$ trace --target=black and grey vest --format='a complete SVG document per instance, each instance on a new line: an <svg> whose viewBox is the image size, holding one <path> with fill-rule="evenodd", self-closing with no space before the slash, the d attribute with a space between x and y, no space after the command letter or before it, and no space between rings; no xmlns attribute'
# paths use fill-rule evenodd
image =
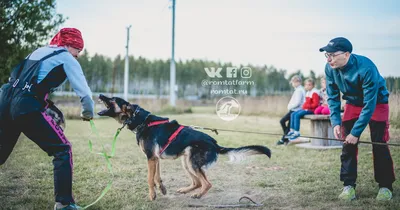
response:
<svg viewBox="0 0 400 210"><path fill-rule="evenodd" d="M64 82L67 77L64 71L51 71L39 84L37 83L40 66L43 61L51 57L67 51L68 50L63 49L55 51L39 60L30 60L28 55L27 58L14 68L9 79L9 83L2 86L0 91L0 121L4 122L8 120L17 118L18 116L36 111L43 111L46 104L45 100L48 94L52 89L57 87ZM58 66L57 68L62 68L62 66Z"/></svg>

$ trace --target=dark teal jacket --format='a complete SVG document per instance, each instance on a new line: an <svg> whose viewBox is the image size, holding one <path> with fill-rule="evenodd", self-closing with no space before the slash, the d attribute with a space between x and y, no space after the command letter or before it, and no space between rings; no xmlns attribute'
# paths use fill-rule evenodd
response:
<svg viewBox="0 0 400 210"><path fill-rule="evenodd" d="M350 133L354 136L359 137L369 122L375 110L376 104L387 104L389 95L384 78L380 75L374 63L369 59L367 57L354 54L351 54L348 63L343 67L339 69L334 69L327 63L325 68L328 102L329 108L331 112L331 120L332 126L341 125L340 106L341 106L340 99L340 92L342 92L343 96L342 98L347 101L346 103L361 107L363 107L360 116Z"/></svg>

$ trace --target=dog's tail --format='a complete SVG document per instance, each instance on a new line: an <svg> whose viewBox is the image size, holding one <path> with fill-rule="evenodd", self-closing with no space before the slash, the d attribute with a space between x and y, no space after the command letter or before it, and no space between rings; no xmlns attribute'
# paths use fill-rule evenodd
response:
<svg viewBox="0 0 400 210"><path fill-rule="evenodd" d="M230 160L241 160L245 158L247 156L261 154L267 155L270 159L271 155L271 153L270 149L264 146L256 145L250 145L252 146L247 146L236 148L230 148L220 147L219 145L218 152L220 154L226 154L229 156Z"/></svg>

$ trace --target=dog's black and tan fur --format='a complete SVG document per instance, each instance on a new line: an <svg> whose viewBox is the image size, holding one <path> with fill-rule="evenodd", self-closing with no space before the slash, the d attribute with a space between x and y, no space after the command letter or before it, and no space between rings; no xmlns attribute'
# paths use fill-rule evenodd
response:
<svg viewBox="0 0 400 210"><path fill-rule="evenodd" d="M149 196L150 200L156 199L155 184L159 188L162 194L166 194L166 189L163 184L160 176L159 159L174 159L181 157L183 167L191 178L192 182L188 187L178 189L178 193L187 193L196 189L200 188L199 192L192 195L193 198L199 198L206 194L212 185L208 180L205 173L205 169L217 160L218 154L227 154L232 158L239 158L250 155L259 154L264 154L270 157L271 153L267 147L261 146L246 146L238 148L225 148L218 145L215 139L206 134L193 129L189 127L184 127L181 131L165 150L160 155L160 151L167 143L169 138L180 126L176 120L165 123L149 127L148 124L157 121L168 120L168 118L163 118L153 115L136 104L132 104L118 97L109 98L101 94L99 98L104 104L108 108L98 113L101 116L108 116L114 118L121 124L126 124L129 130L136 132L137 143L148 158L148 174Z"/></svg>

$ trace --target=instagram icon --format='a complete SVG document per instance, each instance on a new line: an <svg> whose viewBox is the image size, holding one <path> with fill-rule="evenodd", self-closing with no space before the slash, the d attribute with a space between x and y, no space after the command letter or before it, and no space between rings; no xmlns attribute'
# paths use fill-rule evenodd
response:
<svg viewBox="0 0 400 210"><path fill-rule="evenodd" d="M245 67L241 68L241 77L244 78L251 78L252 74L252 71L250 67Z"/></svg>

